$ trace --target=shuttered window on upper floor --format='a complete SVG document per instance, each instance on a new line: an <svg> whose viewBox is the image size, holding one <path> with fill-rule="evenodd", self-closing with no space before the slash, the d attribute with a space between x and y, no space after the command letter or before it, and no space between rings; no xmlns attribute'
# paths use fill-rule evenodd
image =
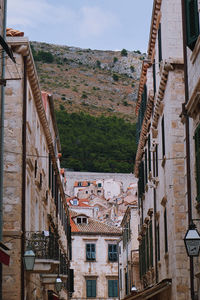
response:
<svg viewBox="0 0 200 300"><path fill-rule="evenodd" d="M86 281L86 294L87 298L95 298L96 296L96 279L89 279L87 280Z"/></svg>
<svg viewBox="0 0 200 300"><path fill-rule="evenodd" d="M197 195L196 199L199 203L200 201L200 125L199 125L196 130L195 133L195 137L194 135L195 141L195 155L196 161L195 159L196 167L196 179Z"/></svg>
<svg viewBox="0 0 200 300"><path fill-rule="evenodd" d="M158 54L159 64L162 60L162 44L161 29L161 23L159 24L158 33Z"/></svg>
<svg viewBox="0 0 200 300"><path fill-rule="evenodd" d="M188 47L192 50L194 49L195 45L196 42L199 35L199 21L198 4L197 0L185 0L185 8L186 26L186 42Z"/></svg>

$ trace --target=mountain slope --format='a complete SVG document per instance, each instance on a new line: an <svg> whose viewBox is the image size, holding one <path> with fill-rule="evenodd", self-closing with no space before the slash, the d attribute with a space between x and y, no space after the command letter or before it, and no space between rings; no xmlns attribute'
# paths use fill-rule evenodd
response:
<svg viewBox="0 0 200 300"><path fill-rule="evenodd" d="M40 82L41 88L53 94L55 102L55 106L56 110L65 110L69 113L78 112L86 112L94 116L116 116L122 118L127 121L135 122L135 115L134 110L138 84L138 79L140 75L141 66L144 56L138 51L133 52L121 51L105 51L86 49L48 44L44 43L32 42L32 49L35 60Z"/></svg>

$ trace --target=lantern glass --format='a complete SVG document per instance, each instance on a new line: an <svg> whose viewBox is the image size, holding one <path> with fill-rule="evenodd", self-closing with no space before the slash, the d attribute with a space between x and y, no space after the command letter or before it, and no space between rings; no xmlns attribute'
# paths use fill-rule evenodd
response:
<svg viewBox="0 0 200 300"><path fill-rule="evenodd" d="M29 271L33 270L34 269L35 257L35 253L31 250L26 250L24 254L24 265L26 270Z"/></svg>
<svg viewBox="0 0 200 300"><path fill-rule="evenodd" d="M56 280L55 284L55 288L57 292L60 292L62 288L62 281L60 277L57 277Z"/></svg>
<svg viewBox="0 0 200 300"><path fill-rule="evenodd" d="M200 235L194 224L191 224L189 227L188 231L187 231L184 239L185 245L187 252L188 256L192 257L197 256L199 255L200 247Z"/></svg>

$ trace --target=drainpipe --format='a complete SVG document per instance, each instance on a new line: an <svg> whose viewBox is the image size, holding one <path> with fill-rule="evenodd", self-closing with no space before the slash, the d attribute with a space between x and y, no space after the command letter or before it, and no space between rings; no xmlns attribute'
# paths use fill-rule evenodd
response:
<svg viewBox="0 0 200 300"><path fill-rule="evenodd" d="M21 227L22 231L21 246L21 300L24 300L25 292L25 281L24 270L23 257L25 250L25 210L26 190L26 122L27 116L26 118L27 112L27 58L25 55L23 59L24 63L24 68L23 73L24 71L23 88L23 114L22 135L22 197L21 218Z"/></svg>
<svg viewBox="0 0 200 300"><path fill-rule="evenodd" d="M185 102L183 105L183 112L182 112L185 117L185 123L186 145L186 159L187 181L187 192L188 214L188 224L189 226L192 222L192 206L191 187L191 183L190 162L190 145L189 124L189 117L186 110L185 111L185 106L187 103L189 99L188 82L188 77L187 60L186 31L186 27L185 6L185 2L186 1L182 0L182 19L183 41L183 45L184 67L184 72L185 94ZM191 299L193 300L195 299L194 284L194 270L193 257L190 257L190 281Z"/></svg>
<svg viewBox="0 0 200 300"><path fill-rule="evenodd" d="M5 92L5 86L1 84L1 106L0 127L0 241L2 241L3 223L3 187L4 157L4 112ZM3 16L4 14L3 23L3 35L4 41L6 38L6 22L7 4L7 0L4 0L4 11ZM3 49L2 54L2 62L1 79L5 79L5 52ZM0 264L0 299L2 299L2 264Z"/></svg>

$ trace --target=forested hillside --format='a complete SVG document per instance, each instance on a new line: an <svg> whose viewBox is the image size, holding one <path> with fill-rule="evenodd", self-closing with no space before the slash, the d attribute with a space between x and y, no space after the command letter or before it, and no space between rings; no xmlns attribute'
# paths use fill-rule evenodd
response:
<svg viewBox="0 0 200 300"><path fill-rule="evenodd" d="M107 117L103 116L97 117L91 116L82 112L80 113L74 113L70 114L65 111L57 111L56 115L59 131L62 147L62 167L68 168L77 171L104 172L129 173L133 172L133 168L136 150L135 136L136 124L127 123L122 119L114 117Z"/></svg>

